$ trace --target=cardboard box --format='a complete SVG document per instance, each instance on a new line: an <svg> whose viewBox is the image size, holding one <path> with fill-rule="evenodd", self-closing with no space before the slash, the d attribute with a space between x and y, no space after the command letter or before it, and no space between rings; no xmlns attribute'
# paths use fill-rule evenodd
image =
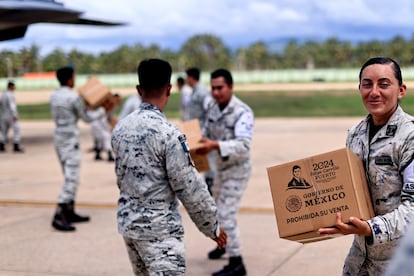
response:
<svg viewBox="0 0 414 276"><path fill-rule="evenodd" d="M331 238L336 236L319 235L316 231L322 227L334 227L336 220L336 213L341 212L344 222L349 222L349 217L354 216L365 220L374 217L373 209L362 160L348 149L337 150L276 166L269 167L267 170L278 228L280 237L304 243ZM302 180L293 179L294 174Z"/></svg>
<svg viewBox="0 0 414 276"><path fill-rule="evenodd" d="M80 95L85 101L88 106L93 109L101 106L106 102L111 100L112 96L112 95L108 87L101 83L99 79L95 76L89 78L86 84L79 88L79 93Z"/></svg>
<svg viewBox="0 0 414 276"><path fill-rule="evenodd" d="M186 135L187 142L189 146L190 150L190 154L195 164L195 166L199 172L208 171L210 170L210 167L207 155L201 155L196 153L196 150L201 147L202 144L198 142L202 138L202 134L199 122L197 119L181 122L178 126L182 132Z"/></svg>

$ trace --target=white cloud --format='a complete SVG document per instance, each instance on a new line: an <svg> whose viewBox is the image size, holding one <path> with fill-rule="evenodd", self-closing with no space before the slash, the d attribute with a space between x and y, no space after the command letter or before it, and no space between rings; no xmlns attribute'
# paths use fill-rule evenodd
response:
<svg viewBox="0 0 414 276"><path fill-rule="evenodd" d="M0 42L0 49L18 49L22 47L28 47L34 43L40 46L43 52L47 52L57 47L67 50L74 48L90 52L109 51L123 44L132 45L139 43L146 45L154 43L164 48L178 49L185 41L195 34L210 33L218 36L230 47L247 46L258 41L272 41L282 38L312 38L321 39L335 36L343 40L377 39L384 40L399 34L411 39L414 28L414 2L410 0L399 0L397 5L395 1L383 0L339 0L335 1L321 0L214 0L204 1L182 0L137 0L133 1L127 0L106 1L98 0L59 0L69 8L84 11L83 17L96 19L128 22L126 26L109 28L51 24L35 24L29 27L25 38L6 42Z"/></svg>

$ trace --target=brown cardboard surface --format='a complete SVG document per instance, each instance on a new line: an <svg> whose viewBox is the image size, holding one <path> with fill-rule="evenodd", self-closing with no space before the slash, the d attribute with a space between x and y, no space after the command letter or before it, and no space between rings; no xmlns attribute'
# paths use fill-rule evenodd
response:
<svg viewBox="0 0 414 276"><path fill-rule="evenodd" d="M362 162L350 149L341 149L329 152L267 168L268 176L271 189L275 213L280 237L301 242L308 242L326 239L315 232L318 228L335 226L336 213L341 212L344 222L349 222L349 217L353 216L363 219L373 218L374 214L369 193ZM297 166L299 166L301 181L293 181L293 168L298 173Z"/></svg>
<svg viewBox="0 0 414 276"><path fill-rule="evenodd" d="M207 155L196 154L196 150L201 147L202 144L199 142L202 137L202 134L198 119L186 121L178 123L178 126L182 132L186 135L187 142L189 146L191 158L193 159L195 166L199 172L209 171L210 167Z"/></svg>
<svg viewBox="0 0 414 276"><path fill-rule="evenodd" d="M79 93L81 96L86 102L88 106L92 108L96 108L102 105L106 102L111 100L112 96L108 87L101 83L98 77L94 76L90 77L92 78L89 78L86 84L79 88Z"/></svg>

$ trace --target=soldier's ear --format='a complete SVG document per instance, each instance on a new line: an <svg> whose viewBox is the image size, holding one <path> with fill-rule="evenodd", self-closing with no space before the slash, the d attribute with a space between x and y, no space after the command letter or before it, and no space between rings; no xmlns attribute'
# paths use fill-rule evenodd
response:
<svg viewBox="0 0 414 276"><path fill-rule="evenodd" d="M171 92L172 87L171 83L169 86L168 84L167 91L167 97L169 97Z"/></svg>
<svg viewBox="0 0 414 276"><path fill-rule="evenodd" d="M141 89L139 85L136 85L136 89L139 95L142 97L142 93Z"/></svg>

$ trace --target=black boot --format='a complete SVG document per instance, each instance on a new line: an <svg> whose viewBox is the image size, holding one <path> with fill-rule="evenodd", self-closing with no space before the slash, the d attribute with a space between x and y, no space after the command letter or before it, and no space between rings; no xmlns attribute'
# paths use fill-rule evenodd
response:
<svg viewBox="0 0 414 276"><path fill-rule="evenodd" d="M222 255L224 255L226 251L225 248L220 249L220 248L216 247L218 248L216 248L208 253L208 258L213 260L218 259L220 259Z"/></svg>
<svg viewBox="0 0 414 276"><path fill-rule="evenodd" d="M246 275L246 270L243 263L241 255L236 257L230 257L229 260L229 264L224 267L223 269L212 274L212 276L242 276Z"/></svg>
<svg viewBox="0 0 414 276"><path fill-rule="evenodd" d="M114 158L112 154L112 151L108 151L108 162L113 162L114 160Z"/></svg>
<svg viewBox="0 0 414 276"><path fill-rule="evenodd" d="M5 147L4 143L0 143L0 152L5 152Z"/></svg>
<svg viewBox="0 0 414 276"><path fill-rule="evenodd" d="M82 216L78 214L76 214L74 208L75 203L76 202L72 201L68 204L67 216L67 220L71 223L83 222L87 222L90 221L90 217L88 216Z"/></svg>
<svg viewBox="0 0 414 276"><path fill-rule="evenodd" d="M101 154L100 156L101 150L99 149L95 149L95 154L96 152L95 156L95 160L102 160Z"/></svg>
<svg viewBox="0 0 414 276"><path fill-rule="evenodd" d="M22 153L24 152L23 149L21 149L18 143L14 143L14 152L17 153L15 152Z"/></svg>
<svg viewBox="0 0 414 276"><path fill-rule="evenodd" d="M68 203L59 203L56 210L52 223L52 225L56 230L63 231L75 231L76 229L75 227L71 225L67 218Z"/></svg>

